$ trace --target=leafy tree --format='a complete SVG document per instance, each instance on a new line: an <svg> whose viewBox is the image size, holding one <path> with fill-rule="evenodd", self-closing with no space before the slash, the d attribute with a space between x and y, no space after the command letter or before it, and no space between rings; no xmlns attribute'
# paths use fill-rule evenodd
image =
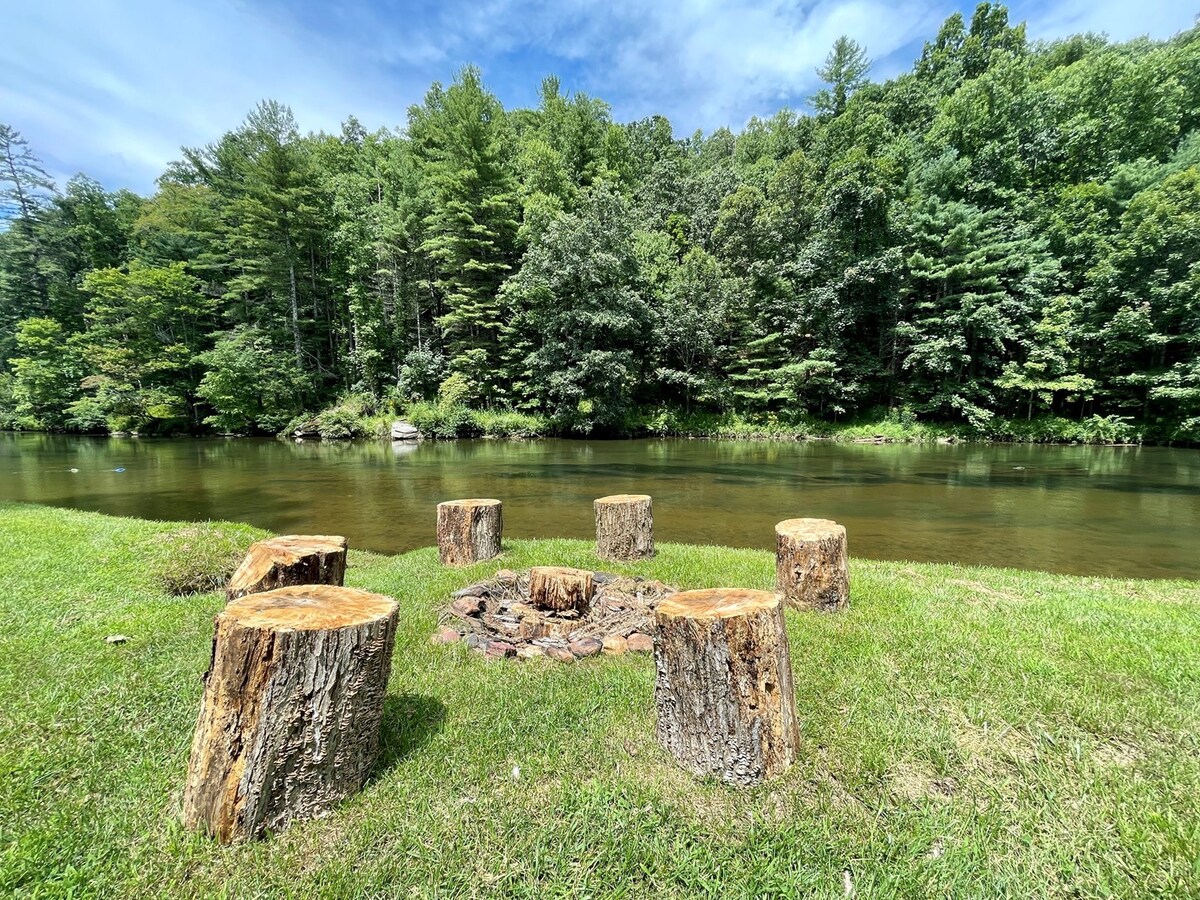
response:
<svg viewBox="0 0 1200 900"><path fill-rule="evenodd" d="M626 200L611 187L601 184L591 191L576 213L561 217L551 225L542 243L527 253L521 270L505 287L505 297L516 311L510 333L521 338L529 350L523 362L523 393L563 429L583 434L615 428L633 408L642 371L641 352L647 339L648 308L639 291L637 264L632 241L632 217Z"/></svg>
<svg viewBox="0 0 1200 900"><path fill-rule="evenodd" d="M28 429L60 429L69 424L66 410L79 394L79 383L84 369L79 354L59 322L46 318L28 318L18 324L14 338L15 350L19 355L9 361L12 372L11 398L14 423L17 427Z"/></svg>
<svg viewBox="0 0 1200 900"><path fill-rule="evenodd" d="M206 370L196 392L214 411L203 420L223 433L256 432L277 433L302 410L299 404L299 375L287 353L279 350L268 333L258 327L243 325L223 334L212 348L198 357Z"/></svg>

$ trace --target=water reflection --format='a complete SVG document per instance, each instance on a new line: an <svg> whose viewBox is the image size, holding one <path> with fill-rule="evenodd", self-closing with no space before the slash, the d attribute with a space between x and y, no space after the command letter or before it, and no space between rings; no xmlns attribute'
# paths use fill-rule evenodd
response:
<svg viewBox="0 0 1200 900"><path fill-rule="evenodd" d="M475 441L412 444L210 439L169 441L0 434L0 497L152 518L241 520L277 531L344 532L357 547L396 552L431 543L435 503L456 496L495 496L504 500L509 536L592 536L592 498L632 490L654 494L658 539L770 548L775 521L802 514L836 518L850 529L853 554L867 557L975 563L1122 576L1200 576L1200 452L1154 448L1052 447L959 445L897 446L661 440L606 442L566 441Z"/></svg>

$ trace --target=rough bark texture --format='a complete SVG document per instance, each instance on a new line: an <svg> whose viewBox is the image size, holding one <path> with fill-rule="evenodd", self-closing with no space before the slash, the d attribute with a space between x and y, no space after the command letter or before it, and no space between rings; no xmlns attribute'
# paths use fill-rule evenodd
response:
<svg viewBox="0 0 1200 900"><path fill-rule="evenodd" d="M288 535L257 542L251 546L245 558L229 581L226 591L227 600L231 601L247 595L289 586L311 584L342 585L346 566L347 541L345 537L318 535Z"/></svg>
<svg viewBox="0 0 1200 900"><path fill-rule="evenodd" d="M292 821L316 817L361 787L377 756L381 721L397 622L397 605L391 598L343 587L317 585L285 588L247 596L229 604L216 618L212 656L194 736L183 802L183 819L186 827L206 830L223 842L244 840L283 828Z"/></svg>
<svg viewBox="0 0 1200 900"><path fill-rule="evenodd" d="M657 739L682 767L700 777L714 776L732 784L749 785L784 772L797 757L799 741L791 664L782 606L774 593L736 589L716 589L678 593L661 601L655 615L658 632L655 642Z"/></svg>
<svg viewBox="0 0 1200 900"><path fill-rule="evenodd" d="M533 567L530 571L530 603L537 608L560 611L567 610L576 610L582 613L587 613L593 594L593 575L591 571L562 567Z"/></svg>
<svg viewBox="0 0 1200 900"><path fill-rule="evenodd" d="M437 536L440 558L443 565L454 566L463 566L495 557L500 554L503 522L501 501L493 499L466 499L439 503L437 509Z"/></svg>
<svg viewBox="0 0 1200 900"><path fill-rule="evenodd" d="M651 558L655 555L653 530L652 499L647 495L613 495L594 500L597 541L597 555L605 560L630 561Z"/></svg>
<svg viewBox="0 0 1200 900"><path fill-rule="evenodd" d="M849 606L849 587L846 528L830 520L801 518L784 521L776 525L777 561L776 590L783 595L788 605L803 609L836 610Z"/></svg>

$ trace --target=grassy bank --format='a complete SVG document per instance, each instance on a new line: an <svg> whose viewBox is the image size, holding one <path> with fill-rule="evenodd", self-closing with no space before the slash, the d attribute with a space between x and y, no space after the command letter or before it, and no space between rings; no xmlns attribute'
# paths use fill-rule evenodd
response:
<svg viewBox="0 0 1200 900"><path fill-rule="evenodd" d="M787 776L752 791L694 782L671 765L653 742L652 664L646 657L599 658L564 667L551 661L486 663L463 647L434 647L427 642L446 592L494 571L496 562L464 571L443 571L430 548L394 558L353 552L347 583L391 594L401 602L401 622L385 717L383 758L369 786L326 819L296 826L266 842L224 849L176 824L181 788L219 594L172 596L162 586L181 584L179 546L218 559L256 534L245 526L219 525L202 547L180 526L9 504L0 515L0 894L8 896L842 897L847 876L859 897L1185 896L1200 889L1200 583L1121 581L930 565L853 561L853 609L840 615L788 615L804 754ZM765 552L667 545L640 572L683 586L771 586L773 561ZM585 542L510 541L502 565L599 565ZM129 643L109 646L104 637L119 632Z"/></svg>
<svg viewBox="0 0 1200 900"><path fill-rule="evenodd" d="M1143 442L1144 432L1123 418L1094 416L1075 421L1047 415L1031 419L993 419L978 425L926 422L905 411L882 412L847 421L831 422L801 414L688 412L666 407L639 410L599 437L680 437L729 439L930 442L940 440L1033 443L1083 443L1094 444ZM314 415L301 415L287 425L286 435L299 428L312 431L327 439L387 437L393 419L404 417L428 437L440 439L489 437L493 438L584 437L556 427L553 421L539 414L505 410L475 409L456 403L414 403L396 409L353 395Z"/></svg>

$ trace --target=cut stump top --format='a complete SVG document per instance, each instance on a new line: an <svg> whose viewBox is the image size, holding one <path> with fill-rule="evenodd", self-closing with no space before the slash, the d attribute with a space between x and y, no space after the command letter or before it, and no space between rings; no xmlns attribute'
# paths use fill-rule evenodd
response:
<svg viewBox="0 0 1200 900"><path fill-rule="evenodd" d="M218 618L232 621L243 627L287 631L334 630L349 626L362 625L390 617L399 605L389 597L351 588L329 585L303 585L281 588L245 596L231 602L218 614Z"/></svg>
<svg viewBox="0 0 1200 900"><path fill-rule="evenodd" d="M553 566L535 566L530 569L530 577L579 579L590 578L594 575L590 570L577 569L569 567Z"/></svg>
<svg viewBox="0 0 1200 900"><path fill-rule="evenodd" d="M832 520L813 518L797 518L783 521L775 526L776 534L793 538L799 540L815 540L838 534L845 534L846 528Z"/></svg>
<svg viewBox="0 0 1200 900"><path fill-rule="evenodd" d="M255 543L267 547L280 554L294 556L298 558L316 552L334 552L347 550L348 544L347 538L343 536L327 535L286 535L262 540Z"/></svg>
<svg viewBox="0 0 1200 900"><path fill-rule="evenodd" d="M779 596L771 592L736 588L716 588L679 592L669 596L659 603L656 611L659 616L699 620L731 618L760 611L771 611L779 605Z"/></svg>
<svg viewBox="0 0 1200 900"><path fill-rule="evenodd" d="M439 502L438 507L462 507L466 508L477 507L497 506L501 505L501 501L496 499L490 499L470 498Z"/></svg>
<svg viewBox="0 0 1200 900"><path fill-rule="evenodd" d="M619 494L615 495L611 495L596 499L594 503L601 504L622 504L648 501L652 499L650 495L638 494Z"/></svg>

